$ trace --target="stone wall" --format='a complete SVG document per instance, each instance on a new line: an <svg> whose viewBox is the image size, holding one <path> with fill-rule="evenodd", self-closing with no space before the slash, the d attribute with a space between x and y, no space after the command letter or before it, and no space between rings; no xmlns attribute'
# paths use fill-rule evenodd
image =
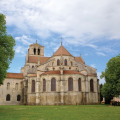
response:
<svg viewBox="0 0 120 120"><path fill-rule="evenodd" d="M0 105L18 105L21 103L21 99L20 101L17 101L17 95L20 95L21 97L21 81L24 79L14 79L6 78L4 81L3 85L0 86ZM8 93L10 96L10 101L6 101L6 97ZM10 88L8 91L7 88L7 83L10 83ZM18 89L15 88L15 84L18 83Z"/></svg>

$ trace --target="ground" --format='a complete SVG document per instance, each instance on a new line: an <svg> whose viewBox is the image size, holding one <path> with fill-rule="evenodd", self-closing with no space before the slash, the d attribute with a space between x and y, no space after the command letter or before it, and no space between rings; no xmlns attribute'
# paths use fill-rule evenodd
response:
<svg viewBox="0 0 120 120"><path fill-rule="evenodd" d="M0 120L119 120L120 118L120 108L119 106L115 106L103 105L80 105L72 106L74 105L69 106L65 105L67 106L23 106L19 105L21 106L0 106Z"/></svg>

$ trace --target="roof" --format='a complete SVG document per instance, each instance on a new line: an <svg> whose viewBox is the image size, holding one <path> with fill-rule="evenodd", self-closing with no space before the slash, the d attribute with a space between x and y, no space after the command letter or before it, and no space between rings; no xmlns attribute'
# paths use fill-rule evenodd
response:
<svg viewBox="0 0 120 120"><path fill-rule="evenodd" d="M68 70L63 70L63 74L79 74L84 75L81 73L76 71ZM41 75L52 74L60 74L60 71L48 71L46 72L45 72Z"/></svg>
<svg viewBox="0 0 120 120"><path fill-rule="evenodd" d="M36 45L43 46L37 43L34 43L30 45L30 46L34 45L32 46Z"/></svg>
<svg viewBox="0 0 120 120"><path fill-rule="evenodd" d="M84 64L85 63L82 59L81 57L75 57L75 60L79 62Z"/></svg>
<svg viewBox="0 0 120 120"><path fill-rule="evenodd" d="M28 56L28 62L31 63L37 63L38 61L38 56ZM47 61L50 57L39 57L40 64L41 64Z"/></svg>
<svg viewBox="0 0 120 120"><path fill-rule="evenodd" d="M53 55L54 56L60 55L64 55L73 56L61 45L58 49Z"/></svg>
<svg viewBox="0 0 120 120"><path fill-rule="evenodd" d="M7 78L15 78L22 79L23 77L23 73L8 73L7 76Z"/></svg>
<svg viewBox="0 0 120 120"><path fill-rule="evenodd" d="M63 70L63 74L76 74L85 75L77 71L69 70ZM42 74L41 75L54 74L60 74L60 71L58 70L56 71L49 71L45 72ZM97 75L87 74L87 76L95 76Z"/></svg>
<svg viewBox="0 0 120 120"><path fill-rule="evenodd" d="M29 77L37 77L37 74L28 74Z"/></svg>

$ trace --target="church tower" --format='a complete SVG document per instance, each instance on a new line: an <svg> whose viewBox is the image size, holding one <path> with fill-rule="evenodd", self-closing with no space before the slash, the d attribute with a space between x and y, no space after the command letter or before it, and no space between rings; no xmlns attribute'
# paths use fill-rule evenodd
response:
<svg viewBox="0 0 120 120"><path fill-rule="evenodd" d="M37 40L36 43L34 43L30 45L29 44L28 55L33 56L39 56L37 55L41 56L44 56L44 46L41 45L37 43Z"/></svg>

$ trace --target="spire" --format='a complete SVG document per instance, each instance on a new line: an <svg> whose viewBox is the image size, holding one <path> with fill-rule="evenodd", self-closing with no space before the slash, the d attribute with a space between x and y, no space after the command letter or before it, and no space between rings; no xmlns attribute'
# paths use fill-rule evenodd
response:
<svg viewBox="0 0 120 120"><path fill-rule="evenodd" d="M37 44L37 39L36 42Z"/></svg>

